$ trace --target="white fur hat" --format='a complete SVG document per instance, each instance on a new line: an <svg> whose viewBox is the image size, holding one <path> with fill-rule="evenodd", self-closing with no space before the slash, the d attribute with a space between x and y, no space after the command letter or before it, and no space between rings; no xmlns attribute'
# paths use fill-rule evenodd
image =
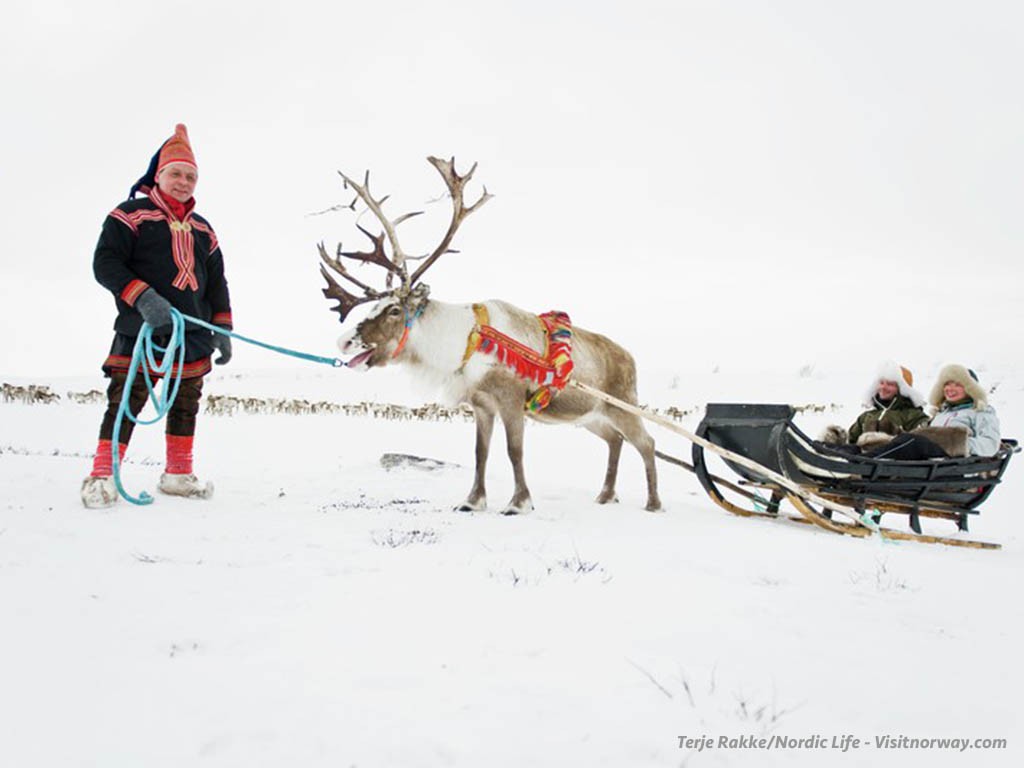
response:
<svg viewBox="0 0 1024 768"><path fill-rule="evenodd" d="M882 363L879 367L878 372L864 398L864 405L869 408L874 408L873 399L877 393L880 382L884 380L897 382L900 394L909 399L918 407L924 407L925 399L913 386L913 376L910 370L898 364L894 361L889 360Z"/></svg>
<svg viewBox="0 0 1024 768"><path fill-rule="evenodd" d="M929 398L929 402L936 407L941 406L944 400L944 387L947 382L952 381L959 383L963 386L967 395L973 399L977 409L983 409L987 404L987 393L978 381L976 374L971 370L962 365L956 364L947 364L939 372Z"/></svg>

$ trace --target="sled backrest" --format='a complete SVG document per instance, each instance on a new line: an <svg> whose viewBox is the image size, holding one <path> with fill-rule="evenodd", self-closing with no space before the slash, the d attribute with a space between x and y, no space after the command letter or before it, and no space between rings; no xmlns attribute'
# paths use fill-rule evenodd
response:
<svg viewBox="0 0 1024 768"><path fill-rule="evenodd" d="M746 457L775 472L785 474L779 448L782 434L788 429L795 411L792 406L781 404L756 404L712 403L707 405L704 417L697 429L697 434L721 447ZM726 460L731 469L746 479L756 481L762 479L746 468Z"/></svg>

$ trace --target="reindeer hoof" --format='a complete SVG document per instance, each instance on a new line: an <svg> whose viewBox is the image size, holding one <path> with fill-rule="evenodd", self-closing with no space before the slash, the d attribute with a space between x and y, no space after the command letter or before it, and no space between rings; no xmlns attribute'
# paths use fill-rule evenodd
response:
<svg viewBox="0 0 1024 768"><path fill-rule="evenodd" d="M485 510L487 505L486 498L482 498L474 502L469 499L454 507L454 511L459 512L475 512Z"/></svg>
<svg viewBox="0 0 1024 768"><path fill-rule="evenodd" d="M596 499L596 503L600 504L615 503L619 502L617 495L614 491L606 492L608 491L602 491Z"/></svg>
<svg viewBox="0 0 1024 768"><path fill-rule="evenodd" d="M645 506L645 510L649 512L657 512L664 511L660 501L653 501L655 502L650 502Z"/></svg>
<svg viewBox="0 0 1024 768"><path fill-rule="evenodd" d="M528 513L534 510L532 502L528 499L517 504L513 502L511 503L501 510L501 515L510 516Z"/></svg>

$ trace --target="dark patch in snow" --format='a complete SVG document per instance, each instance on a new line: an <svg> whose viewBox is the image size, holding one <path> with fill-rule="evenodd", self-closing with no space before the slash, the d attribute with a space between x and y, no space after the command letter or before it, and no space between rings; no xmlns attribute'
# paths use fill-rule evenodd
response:
<svg viewBox="0 0 1024 768"><path fill-rule="evenodd" d="M427 500L418 498L399 498L384 500L369 497L364 493L360 493L356 500L342 500L318 506L318 511L325 514L332 511L360 509L373 510L396 509L400 511L422 511L422 507L410 510L409 508L427 504Z"/></svg>
<svg viewBox="0 0 1024 768"><path fill-rule="evenodd" d="M437 543L438 537L435 531L429 529L421 530L416 529L408 530L399 530L389 529L385 531L371 531L371 539L377 545L392 548L398 548L418 543L427 544Z"/></svg>
<svg viewBox="0 0 1024 768"><path fill-rule="evenodd" d="M388 470L407 468L412 468L427 471L443 469L461 468L461 465L435 459L400 453L383 453L380 458L380 465Z"/></svg>

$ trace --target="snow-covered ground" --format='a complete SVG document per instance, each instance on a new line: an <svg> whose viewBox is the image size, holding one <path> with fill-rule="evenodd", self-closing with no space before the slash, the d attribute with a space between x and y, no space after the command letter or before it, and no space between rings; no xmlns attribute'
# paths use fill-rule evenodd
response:
<svg viewBox="0 0 1024 768"><path fill-rule="evenodd" d="M0 383L48 385L62 395L104 387L95 367L108 351L113 302L90 273L98 229L178 122L187 123L201 171L196 202L224 248L237 330L267 342L327 354L340 328L322 297L316 243L366 248L336 171L371 177L391 216L423 210L400 230L407 254L431 253L448 225L451 210L426 155L457 156L460 173L480 162L467 201L485 187L497 197L459 230L454 249L426 273L436 298L459 303L501 298L535 312L563 308L578 325L609 334L635 354L644 403L692 411L682 424L694 427L705 402L734 401L825 405L800 417L809 434L832 422L849 425L876 363L895 356L926 389L944 361L977 369L1010 436L1024 437L1021 99L1021 2L832 3L687 0L343 3L315 0L167 3L49 0L5 5L0 41L3 81L0 300ZM79 504L102 405L5 403L0 396L0 768L516 766L973 766L1022 764L1021 578L1024 457L1017 458L968 535L1004 544L1000 551L853 540L792 524L741 520L715 507L683 469L661 465L662 514L646 514L639 459L625 450L617 506L594 505L605 463L603 444L579 429L530 426L525 461L537 511L515 519L450 511L470 488L473 426L466 422L399 422L338 414L202 416L196 470L218 487L209 503L158 497L153 505L90 513ZM206 392L239 397L416 404L432 399L391 371L360 377L237 346L233 364L209 377ZM163 462L161 426L140 429L124 469L129 492L153 491ZM1010 740L998 751L901 748L901 737ZM489 476L492 509L508 500L512 483L498 433ZM717 741L767 734L806 740L789 750L719 749ZM419 454L455 465L436 472L381 467L384 452ZM680 436L654 429L660 449L686 458L690 447ZM865 744L845 752L828 746L845 734ZM952 524L926 520L926 530L953 535ZM356 276L380 286L370 266Z"/></svg>
<svg viewBox="0 0 1024 768"><path fill-rule="evenodd" d="M646 513L640 459L625 449L617 505L594 504L603 474L604 444L578 428L531 425L527 433L527 473L537 511L517 518L452 512L472 482L472 423L399 421L340 415L203 415L197 441L197 473L216 482L216 496L206 503L159 496L151 506L87 512L78 500L103 406L73 404L66 397L54 405L0 404L0 763L6 766L482 766L1013 765L1021 759L1020 583L1024 566L1020 520L1024 467L1015 465L972 526L971 537L1002 542L1001 551L854 540L792 524L742 520L717 509L685 471L660 463L664 513ZM807 431L853 420L862 386L846 372L805 369L771 375L742 371L642 373L642 400L660 408L734 399L842 405L804 416ZM334 401L424 402L397 373L375 371L363 376L298 364L285 372L219 370L207 381L207 393ZM129 492L154 491L162 460L162 427L139 427L123 472ZM1007 435L1019 434L1021 377L1017 371L985 371ZM884 737L1008 739L1002 750L878 747ZM499 431L489 473L490 506L499 507L512 491ZM767 736L813 740L791 749L721 748L718 740ZM440 470L382 468L379 457L388 452L415 454L452 464ZM60 394L102 387L100 376L79 379L3 378L13 384L47 384ZM687 458L686 440L652 426L661 450ZM680 747L680 737L711 737L712 748ZM926 531L954 535L953 524L925 520ZM846 736L862 740L856 749L831 748Z"/></svg>

